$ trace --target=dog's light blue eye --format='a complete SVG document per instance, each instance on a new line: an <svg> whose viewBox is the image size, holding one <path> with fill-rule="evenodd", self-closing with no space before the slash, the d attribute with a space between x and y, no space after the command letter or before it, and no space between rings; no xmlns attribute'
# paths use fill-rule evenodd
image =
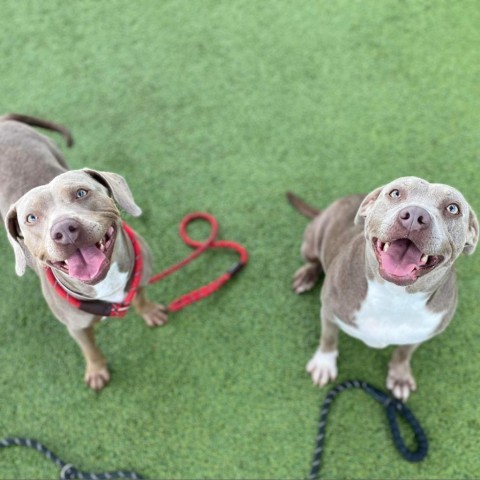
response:
<svg viewBox="0 0 480 480"><path fill-rule="evenodd" d="M28 214L26 218L27 223L31 223L29 224L35 223L38 218L37 216L33 214Z"/></svg>
<svg viewBox="0 0 480 480"><path fill-rule="evenodd" d="M460 211L458 205L454 203L453 203L447 206L447 208L448 212L454 215L457 215L459 212Z"/></svg>
<svg viewBox="0 0 480 480"><path fill-rule="evenodd" d="M83 198L88 194L87 190L83 189L79 189L76 193L76 198Z"/></svg>
<svg viewBox="0 0 480 480"><path fill-rule="evenodd" d="M399 198L400 196L400 191L397 189L395 189L391 191L389 195L391 196L389 197L395 198Z"/></svg>

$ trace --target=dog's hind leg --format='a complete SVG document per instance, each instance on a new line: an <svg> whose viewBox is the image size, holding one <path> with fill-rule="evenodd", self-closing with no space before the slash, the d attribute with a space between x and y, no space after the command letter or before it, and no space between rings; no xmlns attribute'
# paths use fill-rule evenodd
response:
<svg viewBox="0 0 480 480"><path fill-rule="evenodd" d="M293 277L292 289L298 294L311 290L318 280L323 270L321 263L318 257L318 243L317 238L318 224L314 219L306 228L303 241L301 248L301 254L306 263L296 271Z"/></svg>
<svg viewBox="0 0 480 480"><path fill-rule="evenodd" d="M139 288L134 300L133 305L138 313L144 320L146 324L150 327L162 326L168 322L168 316L166 308L163 305L152 302L145 297L144 288Z"/></svg>

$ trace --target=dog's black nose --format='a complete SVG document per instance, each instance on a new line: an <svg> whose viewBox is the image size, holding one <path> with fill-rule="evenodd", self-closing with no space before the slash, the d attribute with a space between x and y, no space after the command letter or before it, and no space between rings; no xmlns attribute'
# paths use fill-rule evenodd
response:
<svg viewBox="0 0 480 480"><path fill-rule="evenodd" d="M51 231L51 237L57 244L64 245L75 244L78 240L80 232L80 225L77 221L70 219L65 219L57 222L52 226Z"/></svg>
<svg viewBox="0 0 480 480"><path fill-rule="evenodd" d="M423 230L430 227L432 219L429 213L424 209L420 207L416 206L409 206L411 207L406 207L399 212L398 219L399 223L409 231L418 231Z"/></svg>

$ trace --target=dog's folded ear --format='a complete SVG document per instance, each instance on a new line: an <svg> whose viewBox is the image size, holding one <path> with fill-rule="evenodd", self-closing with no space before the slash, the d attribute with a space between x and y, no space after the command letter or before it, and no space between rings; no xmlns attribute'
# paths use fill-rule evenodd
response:
<svg viewBox="0 0 480 480"><path fill-rule="evenodd" d="M383 188L384 187L379 187L368 194L362 202L358 210L354 220L355 225L362 225L365 219L370 212L374 204L378 198Z"/></svg>
<svg viewBox="0 0 480 480"><path fill-rule="evenodd" d="M131 215L137 217L141 215L142 211L135 202L131 191L125 179L121 176L115 173L109 172L103 172L90 169L83 169L83 171L89 175L95 180L107 188L118 205Z"/></svg>
<svg viewBox="0 0 480 480"><path fill-rule="evenodd" d="M8 239L13 248L15 256L15 269L18 276L23 276L26 270L27 262L25 248L23 244L22 237L18 223L16 206L15 204L10 207L5 220L5 223Z"/></svg>
<svg viewBox="0 0 480 480"><path fill-rule="evenodd" d="M470 207L469 212L469 221L466 240L464 250L463 248L463 253L468 255L472 254L475 250L478 242L479 226L478 220L474 211Z"/></svg>

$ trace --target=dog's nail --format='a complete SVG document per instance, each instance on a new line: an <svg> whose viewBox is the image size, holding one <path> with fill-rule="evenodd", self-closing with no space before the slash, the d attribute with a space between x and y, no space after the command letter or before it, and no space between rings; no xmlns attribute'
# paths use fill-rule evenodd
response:
<svg viewBox="0 0 480 480"><path fill-rule="evenodd" d="M402 393L400 385L396 385L393 390L393 393L396 398L401 399L402 397Z"/></svg>

